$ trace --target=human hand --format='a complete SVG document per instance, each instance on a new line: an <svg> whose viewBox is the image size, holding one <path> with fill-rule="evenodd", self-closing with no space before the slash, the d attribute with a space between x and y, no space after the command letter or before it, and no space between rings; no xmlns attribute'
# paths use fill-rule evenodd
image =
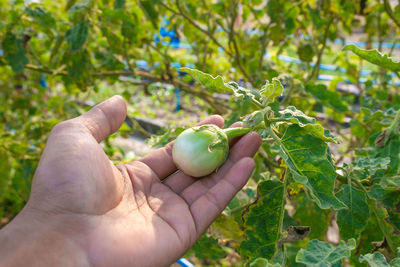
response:
<svg viewBox="0 0 400 267"><path fill-rule="evenodd" d="M172 143L151 153L140 160L116 166L110 161L99 144L104 138L118 130L126 117L126 106L122 97L116 96L100 104L81 116L61 123L52 130L34 176L30 199L19 215L0 232L0 257L5 264L16 265L43 266L47 265L96 266L168 266L184 254L195 242L235 195L246 183L254 167L254 162L251 158L257 151L261 143L261 137L255 133L246 134L231 148L229 157L216 173L200 179L190 177L177 170L171 158ZM220 116L210 116L200 124L212 123L222 128L224 122Z"/></svg>

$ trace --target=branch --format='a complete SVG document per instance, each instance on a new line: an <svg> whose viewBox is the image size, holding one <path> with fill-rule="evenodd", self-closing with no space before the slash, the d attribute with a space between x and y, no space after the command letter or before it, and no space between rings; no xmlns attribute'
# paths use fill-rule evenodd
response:
<svg viewBox="0 0 400 267"><path fill-rule="evenodd" d="M180 5L179 0L176 0L176 4L179 11L177 11L169 7L163 3L161 1L161 4L162 6L176 15L182 16L185 19L196 28L206 35L219 47L224 51L227 55L232 56L232 53L227 50L226 49L211 33L204 29L194 21L187 15L184 12Z"/></svg>
<svg viewBox="0 0 400 267"><path fill-rule="evenodd" d="M400 21L398 20L397 19L394 15L391 8L390 4L388 0L384 0L384 6L386 11L389 16L398 27L400 28Z"/></svg>
<svg viewBox="0 0 400 267"><path fill-rule="evenodd" d="M237 17L237 13L236 8L237 10L237 5L232 5L232 9L234 9L233 14L229 27L229 42L233 44L234 56L236 63L244 76L250 83L253 83L252 79L244 68L241 62L240 55L238 47L235 36L234 25Z"/></svg>
<svg viewBox="0 0 400 267"><path fill-rule="evenodd" d="M166 77L160 76L139 70L129 71L131 70L122 70L120 71L103 71L91 73L91 76L99 78L101 77L114 76L124 76L122 75L131 76L137 76L151 80L156 81L168 83L180 88L181 90L193 95L197 96L206 102L212 107L214 108L217 113L222 114L229 110L229 106L223 102L215 99L215 98L204 91L199 91L194 87L185 83L178 79L174 77ZM27 69L44 73L50 74L54 76L68 76L67 72L48 69L43 67L28 64L24 66Z"/></svg>
<svg viewBox="0 0 400 267"><path fill-rule="evenodd" d="M323 37L323 45L318 54L317 60L312 72L308 78L307 81L309 81L317 76L318 76L319 70L319 66L321 62L323 53L326 46L329 32L330 27L332 24L334 20L333 16L328 23L326 30Z"/></svg>

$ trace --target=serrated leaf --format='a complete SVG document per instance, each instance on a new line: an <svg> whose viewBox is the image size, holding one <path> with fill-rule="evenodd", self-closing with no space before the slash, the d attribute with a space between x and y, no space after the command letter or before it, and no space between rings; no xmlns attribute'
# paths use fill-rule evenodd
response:
<svg viewBox="0 0 400 267"><path fill-rule="evenodd" d="M250 206L247 213L243 215L245 226L245 232L246 240L241 243L240 247L241 255L247 257L251 260L260 257L271 259L277 251L277 244L279 240L281 231L281 226L284 204L284 185L280 182L268 180L259 183L257 190L258 196L256 202Z"/></svg>
<svg viewBox="0 0 400 267"><path fill-rule="evenodd" d="M193 246L190 251L194 253L196 257L201 258L206 258L212 260L217 260L226 257L226 253L221 247L218 243L218 242L215 238L206 236L207 235L202 235Z"/></svg>
<svg viewBox="0 0 400 267"><path fill-rule="evenodd" d="M351 44L344 46L343 50L349 50L351 51L360 57L364 59L373 64L377 65L386 69L389 70L397 72L400 71L400 63L399 61L395 61L391 58L384 54L383 55L378 51L376 49L372 50L367 50L361 49L356 46L352 44Z"/></svg>
<svg viewBox="0 0 400 267"><path fill-rule="evenodd" d="M333 208L336 210L346 208L346 205L336 198L333 192L336 175L335 169L331 161L327 144L322 140L310 134L304 129L299 126L294 124L289 126L286 130L280 142L280 153L292 174L295 181L302 184L307 187L317 204L323 209Z"/></svg>
<svg viewBox="0 0 400 267"><path fill-rule="evenodd" d="M390 267L390 265L388 264L384 255L379 252L376 252L372 254L361 255L359 258L359 260L362 264L362 262L366 262L368 263L370 267Z"/></svg>
<svg viewBox="0 0 400 267"><path fill-rule="evenodd" d="M373 175L379 170L383 170L387 169L387 168L390 163L390 158L388 157L358 157L360 158L356 158L355 162L353 164L353 168L354 170L363 171L367 171L368 175Z"/></svg>
<svg viewBox="0 0 400 267"><path fill-rule="evenodd" d="M21 39L18 39L13 33L9 32L8 32L5 37L2 43L2 47L4 51L4 57L15 72L22 72L22 71L27 63L29 62L27 57L26 56L26 52L24 47L23 47Z"/></svg>
<svg viewBox="0 0 400 267"><path fill-rule="evenodd" d="M265 102L263 103L267 104L275 101L276 98L281 95L283 91L283 87L281 83L278 78L274 78L273 77L272 82L266 81L266 84L263 86L262 87L260 91L261 95L265 97Z"/></svg>
<svg viewBox="0 0 400 267"><path fill-rule="evenodd" d="M305 90L312 95L315 99L319 100L322 104L326 106L331 107L336 110L341 112L345 112L348 111L348 107L346 103L346 102L343 101L341 96L338 92L329 90L327 86L323 84L317 84L317 85L310 83L309 83L305 86Z"/></svg>
<svg viewBox="0 0 400 267"><path fill-rule="evenodd" d="M351 250L355 249L356 245L356 241L354 239L350 239L347 243L343 241L340 241L340 244L336 247L331 244L327 242L320 241L316 239L312 239L307 245L306 249L301 249L296 256L296 262L305 264L306 266L313 267L320 267L341 266L341 262L343 258L349 258L351 255Z"/></svg>
<svg viewBox="0 0 400 267"><path fill-rule="evenodd" d="M279 116L274 119L279 120L286 122L289 122L298 125L306 130L306 132L316 137L317 137L326 142L331 142L338 143L338 141L331 135L329 131L324 129L320 124L317 124L316 119L308 116L299 110L292 106L286 107L286 109L279 111Z"/></svg>
<svg viewBox="0 0 400 267"><path fill-rule="evenodd" d="M224 82L223 78L219 75L215 77L211 75L198 70L184 67L185 68L180 68L181 71L186 72L189 74L196 80L203 85L209 89L210 89L221 92L232 91L236 92L235 91L233 87Z"/></svg>
<svg viewBox="0 0 400 267"><path fill-rule="evenodd" d="M66 32L66 36L65 37L70 47L70 52L74 52L79 50L84 44L86 41L88 37L89 33L90 24L84 21L79 21L79 22Z"/></svg>
<svg viewBox="0 0 400 267"><path fill-rule="evenodd" d="M267 259L263 258L257 258L248 265L251 267L280 267L282 266L278 263L270 263Z"/></svg>
<svg viewBox="0 0 400 267"><path fill-rule="evenodd" d="M340 232L340 236L345 239L348 239L352 237L356 237L365 226L370 215L369 212L369 207L367 202L365 193L362 191L348 185L342 185L341 189L336 195L342 202L348 206L348 209L343 209L338 211L337 218L337 223L339 227Z"/></svg>

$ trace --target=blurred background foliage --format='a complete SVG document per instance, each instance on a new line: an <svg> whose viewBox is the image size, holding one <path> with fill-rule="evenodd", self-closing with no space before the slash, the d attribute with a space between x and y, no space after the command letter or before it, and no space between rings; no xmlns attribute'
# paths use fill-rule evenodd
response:
<svg viewBox="0 0 400 267"><path fill-rule="evenodd" d="M102 143L106 152L116 163L138 158L141 153L131 153L113 141L135 133L146 139L159 130L159 135L149 138L151 145L161 145L176 136L175 127L190 125L209 114L217 113L225 117L227 126L256 109L249 100L235 101L231 93L216 87L204 87L195 82L178 67L191 67L232 80L249 89L260 88L266 81L277 77L285 87L279 103L284 106L293 105L306 114L315 117L342 140L341 144L331 146L336 165L345 168L356 156L367 155L371 144L392 123L396 110L400 108L399 74L372 64L349 52L341 51L345 44L354 43L365 49L375 48L391 56L400 58L400 6L397 1L381 0L269 0L198 0L194 1L166 0L93 0L43 1L0 0L0 226L5 224L23 207L29 196L31 180L48 135L53 126L59 122L82 114L95 104L115 94L121 94L128 102L128 119L119 132ZM256 196L257 181L282 176L282 169L274 148L264 145L256 157L257 167L253 175L252 183L235 198L223 214L194 248L195 255L203 259L203 264L241 264L241 259L235 250L240 242L242 227L241 213ZM327 232L335 216L334 212L319 209L300 186L293 183L288 186L287 214L284 224L294 220L296 224L313 226L309 237L330 241ZM293 263L297 251L307 243L301 241L295 246L289 246L276 254L277 259L285 253L288 264ZM357 254L370 252L374 247L364 240L369 247L358 247ZM158 127L149 130L139 122L150 120ZM392 206L392 220L398 220L398 206ZM373 241L385 241L380 234ZM393 259L393 250L384 255ZM371 218L370 228L378 223ZM399 174L396 165L392 174Z"/></svg>

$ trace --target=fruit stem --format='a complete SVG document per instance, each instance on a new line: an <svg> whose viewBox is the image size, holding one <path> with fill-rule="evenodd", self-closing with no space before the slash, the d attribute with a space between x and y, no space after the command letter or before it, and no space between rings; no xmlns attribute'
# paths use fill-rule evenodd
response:
<svg viewBox="0 0 400 267"><path fill-rule="evenodd" d="M243 135L249 132L250 132L251 129L249 128L226 128L228 129L223 129L223 130L227 136L229 141L236 137L242 136Z"/></svg>

